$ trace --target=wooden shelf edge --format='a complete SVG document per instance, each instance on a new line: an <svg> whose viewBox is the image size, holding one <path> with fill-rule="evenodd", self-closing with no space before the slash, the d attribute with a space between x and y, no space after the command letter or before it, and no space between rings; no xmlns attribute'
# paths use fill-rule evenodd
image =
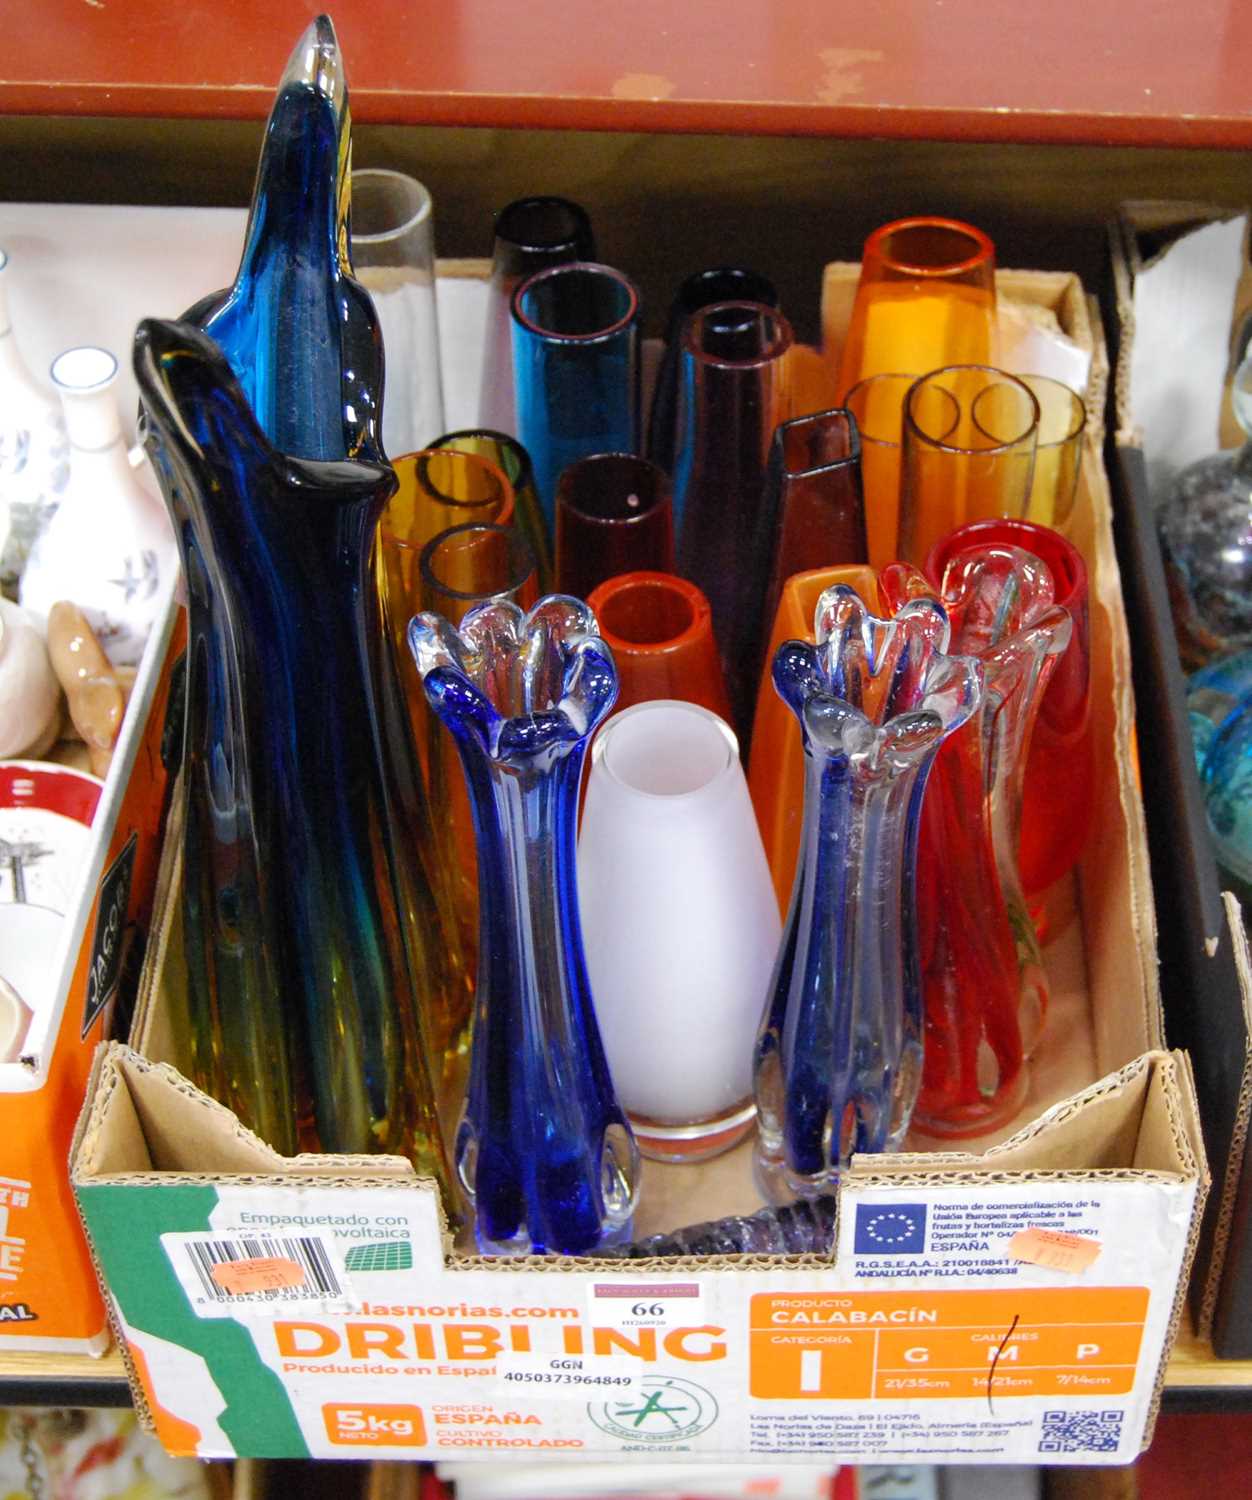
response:
<svg viewBox="0 0 1252 1500"><path fill-rule="evenodd" d="M109 1407L124 1407L132 1403L123 1359L117 1348L113 1347L100 1357L73 1354L0 1352L0 1406Z"/></svg>

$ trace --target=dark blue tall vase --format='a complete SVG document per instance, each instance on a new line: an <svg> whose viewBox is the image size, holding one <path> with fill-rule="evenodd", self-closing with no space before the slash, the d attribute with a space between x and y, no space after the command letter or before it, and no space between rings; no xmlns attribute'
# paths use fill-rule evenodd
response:
<svg viewBox="0 0 1252 1500"><path fill-rule="evenodd" d="M440 919L412 830L427 819L411 752L389 706L377 596L367 573L374 526L395 482L381 449L382 349L374 308L347 261L351 133L343 68L331 22L319 16L300 39L282 78L265 136L241 265L233 287L202 300L182 325L144 324L135 353L149 444L179 535L189 594L188 725L185 746L185 924L192 1036L198 1079L282 1150L296 1143L297 1082L308 1085L319 1142L333 1152L396 1151L445 1180L422 1015L450 977Z"/></svg>

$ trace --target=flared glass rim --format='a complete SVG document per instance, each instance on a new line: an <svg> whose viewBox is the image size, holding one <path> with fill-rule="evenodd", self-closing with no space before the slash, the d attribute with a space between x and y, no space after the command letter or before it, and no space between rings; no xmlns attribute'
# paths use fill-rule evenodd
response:
<svg viewBox="0 0 1252 1500"><path fill-rule="evenodd" d="M631 326L638 316L640 304L639 291L626 274L604 263L587 261L571 261L541 269L525 279L515 288L510 301L512 316L526 331L548 343L584 346L610 341ZM563 333L548 329L537 323L523 310L522 300L537 284L553 278L574 275L590 273L616 283L626 291L628 300L626 310L613 323L587 333Z"/></svg>
<svg viewBox="0 0 1252 1500"><path fill-rule="evenodd" d="M679 315L683 321L705 307L717 304L703 300L692 303L691 297L698 294L699 287L718 277L724 277L757 283L758 288L768 288L774 295L775 301L771 303L762 297L748 295L746 290L741 298L718 296L717 303L733 300L753 301L778 310L778 291L772 279L751 267L732 265L721 265L701 269L688 275L680 285L674 298L670 313Z"/></svg>
<svg viewBox="0 0 1252 1500"><path fill-rule="evenodd" d="M682 351L706 366L729 370L750 370L764 368L774 363L789 351L795 344L794 332L788 319L778 308L762 303L739 298L711 304L692 312L683 322ZM708 353L695 342L696 327L705 319L716 313L733 309L756 312L764 317L775 321L777 330L768 347L753 358L734 360Z"/></svg>
<svg viewBox="0 0 1252 1500"><path fill-rule="evenodd" d="M1054 602L1072 613L1077 603L1087 596L1089 587L1087 567L1081 552L1070 540L1054 529L1021 517L991 517L967 523L938 539L931 548L924 561L922 571L929 582L938 587L942 585L942 572L956 556L979 545L982 538L993 532L1008 530L1013 536L999 538L994 544L1017 547L1038 557L1052 573L1057 592ZM1064 577L1057 568L1055 560L1058 556L1064 559L1068 572ZM1067 586L1063 595L1060 590L1063 584Z"/></svg>
<svg viewBox="0 0 1252 1500"><path fill-rule="evenodd" d="M1037 433L1041 412L1038 399L1032 390L1018 377L996 367L978 364L945 366L916 378L905 395L903 410L902 440L911 432L917 440L928 448L967 457L990 457L1010 453L1027 441L1033 431ZM932 437L920 427L913 416L912 405L915 394L926 384L945 375L975 371L990 375L1017 387L1026 395L1033 413L1033 420L1014 438L985 447L970 448Z"/></svg>
<svg viewBox="0 0 1252 1500"><path fill-rule="evenodd" d="M596 618L601 637L611 649L639 655L658 655L677 651L698 641L711 627L711 608L706 597L697 585L677 575L654 570L638 570L605 579L591 591L587 601ZM600 612L604 604L630 588L666 588L691 608L691 621L682 631L661 641L636 642L607 629Z"/></svg>
<svg viewBox="0 0 1252 1500"><path fill-rule="evenodd" d="M994 245L989 236L975 226L963 221L943 216L927 216L923 215L892 221L877 228L866 238L863 254L865 261L875 258L895 271L919 278L944 279L973 270L994 260ZM963 260L946 263L940 266L919 266L888 253L884 244L889 237L921 229L943 229L963 236L972 241L977 249Z"/></svg>
<svg viewBox="0 0 1252 1500"><path fill-rule="evenodd" d="M369 233L358 233L354 227L350 241L355 245L377 245L398 239L408 232L429 220L433 210L433 199L431 193L421 182L405 173L389 168L363 168L352 170L351 183L353 190L358 179L385 180L397 180L417 190L418 205L408 218L392 227L382 231Z"/></svg>
<svg viewBox="0 0 1252 1500"><path fill-rule="evenodd" d="M120 367L117 357L109 350L97 345L80 345L60 352L53 360L49 368L49 377L59 392L69 395L81 395L105 389L117 379ZM101 367L105 372L90 380L66 380L64 373L66 362L88 356L101 356Z"/></svg>

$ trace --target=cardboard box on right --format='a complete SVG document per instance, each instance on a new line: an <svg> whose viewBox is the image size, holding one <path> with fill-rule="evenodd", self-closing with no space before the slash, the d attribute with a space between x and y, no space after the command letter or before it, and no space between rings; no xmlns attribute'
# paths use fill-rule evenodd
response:
<svg viewBox="0 0 1252 1500"><path fill-rule="evenodd" d="M1161 985L1169 1043L1190 1052L1214 1182L1203 1221L1191 1287L1192 1312L1197 1331L1221 1358L1252 1358L1252 1157L1246 1148L1252 1103L1252 979L1242 915L1233 895L1223 893L1206 818L1185 704L1185 681L1175 638L1154 510L1173 470L1234 441L1223 397L1252 287L1246 261L1246 228L1240 217L1195 203L1127 203L1110 229L1111 269L1105 309L1114 372L1106 458L1114 502L1114 528L1130 635L1139 758L1158 920Z"/></svg>

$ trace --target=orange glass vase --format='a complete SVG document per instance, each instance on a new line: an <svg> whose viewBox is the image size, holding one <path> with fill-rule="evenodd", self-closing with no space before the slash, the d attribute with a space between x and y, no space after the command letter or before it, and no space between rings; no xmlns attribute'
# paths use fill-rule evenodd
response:
<svg viewBox="0 0 1252 1500"><path fill-rule="evenodd" d="M879 610L878 578L871 568L859 564L817 569L793 575L784 584L767 649L758 692L749 768L749 786L781 913L785 916L792 891L804 813L804 756L799 725L773 686L772 665L779 646L788 639L815 642L814 623L816 605L824 590L836 584L845 584L858 594L872 613Z"/></svg>
<svg viewBox="0 0 1252 1500"><path fill-rule="evenodd" d="M994 244L974 226L953 219L925 217L899 220L880 227L866 240L853 312L839 360L838 392L841 399L860 381L879 373L896 372L918 375L952 364L994 364L996 347L995 328ZM831 356L833 340L828 330L825 337L826 353Z"/></svg>
<svg viewBox="0 0 1252 1500"><path fill-rule="evenodd" d="M615 713L646 700L675 699L699 704L729 721L730 709L714 635L709 601L695 584L666 572L637 571L608 579L590 593L587 600L598 622L602 639L610 646L619 674L619 691Z"/></svg>

